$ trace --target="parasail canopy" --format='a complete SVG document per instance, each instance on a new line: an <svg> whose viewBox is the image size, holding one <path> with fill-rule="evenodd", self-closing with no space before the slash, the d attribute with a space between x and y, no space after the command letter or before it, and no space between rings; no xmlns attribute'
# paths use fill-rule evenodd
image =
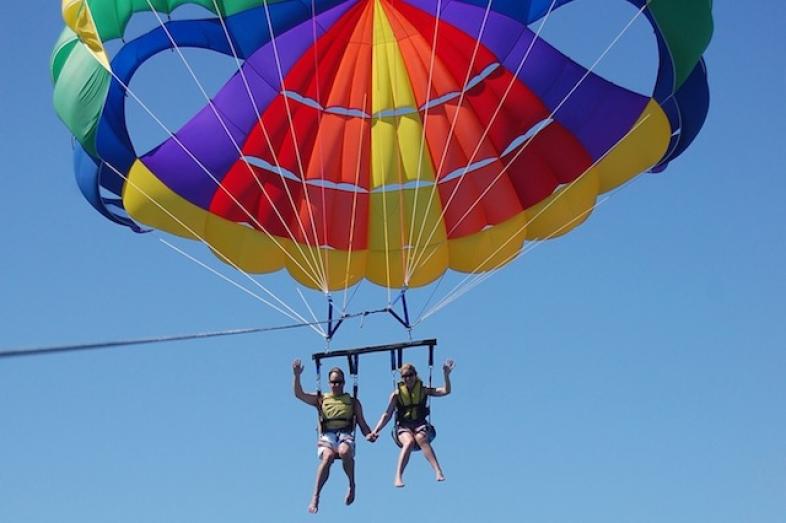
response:
<svg viewBox="0 0 786 523"><path fill-rule="evenodd" d="M586 69L539 37L535 23L572 0L62 0L66 28L52 52L55 109L76 138L75 165L79 186L88 201L107 218L140 232L147 226L205 242L220 259L243 271L262 273L285 269L303 285L327 291L349 287L364 278L388 288L423 286L450 270L474 273L495 269L511 260L527 241L560 236L583 222L599 196L647 170L661 170L693 141L705 119L709 96L702 55L712 34L711 0L629 0L652 25L659 51L657 78L652 93L631 92ZM150 151L135 151L126 123L126 104L137 98L128 87L139 67L159 52L199 47L235 58L238 68L214 97L186 123ZM105 43L122 38L129 20L137 12L169 13L185 3L198 4L214 13L202 19L170 20L159 16L160 26L121 44L110 56Z"/></svg>

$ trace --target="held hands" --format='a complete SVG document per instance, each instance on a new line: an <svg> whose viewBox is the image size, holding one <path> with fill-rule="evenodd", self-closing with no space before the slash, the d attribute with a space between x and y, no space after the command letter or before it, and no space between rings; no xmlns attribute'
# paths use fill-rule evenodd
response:
<svg viewBox="0 0 786 523"><path fill-rule="evenodd" d="M450 374L454 368L455 364L453 360L447 359L443 365L443 371L446 376Z"/></svg>
<svg viewBox="0 0 786 523"><path fill-rule="evenodd" d="M378 439L379 435L377 432L372 431L366 435L366 439L371 443L373 443Z"/></svg>
<svg viewBox="0 0 786 523"><path fill-rule="evenodd" d="M304 369L301 360L297 359L295 359L292 364L293 372L295 376L300 376L302 373Z"/></svg>

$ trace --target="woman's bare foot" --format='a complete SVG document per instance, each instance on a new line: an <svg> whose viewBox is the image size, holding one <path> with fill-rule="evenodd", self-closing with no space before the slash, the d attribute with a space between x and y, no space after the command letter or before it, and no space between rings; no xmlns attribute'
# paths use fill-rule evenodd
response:
<svg viewBox="0 0 786 523"><path fill-rule="evenodd" d="M346 505L350 505L354 502L355 498L355 487L354 485L350 485L348 491L348 492L345 498L345 503Z"/></svg>
<svg viewBox="0 0 786 523"><path fill-rule="evenodd" d="M319 496L314 496L311 501L311 502L308 507L308 512L314 514L318 512Z"/></svg>
<svg viewBox="0 0 786 523"><path fill-rule="evenodd" d="M394 479L394 486L398 488L401 488L405 486L405 483L404 483L402 478L398 477Z"/></svg>
<svg viewBox="0 0 786 523"><path fill-rule="evenodd" d="M446 479L444 475L441 471L440 471L436 473L436 481L440 482L445 480Z"/></svg>

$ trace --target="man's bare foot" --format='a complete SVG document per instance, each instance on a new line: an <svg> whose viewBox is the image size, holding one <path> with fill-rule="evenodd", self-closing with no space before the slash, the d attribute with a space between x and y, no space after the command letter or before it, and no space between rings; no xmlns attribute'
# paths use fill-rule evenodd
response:
<svg viewBox="0 0 786 523"><path fill-rule="evenodd" d="M405 486L405 484L402 479L397 477L394 481L394 486L398 488L401 488Z"/></svg>
<svg viewBox="0 0 786 523"><path fill-rule="evenodd" d="M345 498L345 503L346 505L350 505L354 502L355 498L355 486L351 485L348 490L347 494Z"/></svg>
<svg viewBox="0 0 786 523"><path fill-rule="evenodd" d="M438 472L436 475L436 481L440 482L445 480L446 479L443 473L442 472Z"/></svg>
<svg viewBox="0 0 786 523"><path fill-rule="evenodd" d="M314 496L311 502L308 507L308 512L314 514L318 512L319 496Z"/></svg>

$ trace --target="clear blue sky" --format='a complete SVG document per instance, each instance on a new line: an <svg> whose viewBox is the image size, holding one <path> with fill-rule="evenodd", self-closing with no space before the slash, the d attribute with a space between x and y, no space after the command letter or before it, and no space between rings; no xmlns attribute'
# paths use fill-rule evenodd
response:
<svg viewBox="0 0 786 523"><path fill-rule="evenodd" d="M404 515L436 521L696 523L773 523L786 521L786 179L785 173L786 9L781 1L721 2L715 2L715 35L707 55L712 99L708 122L694 145L663 174L642 176L599 207L587 223L563 239L545 243L417 328L414 337L438 337L438 356L457 359L453 396L435 401L436 449L449 480L437 485L420 455L411 461L405 490L392 488L395 448L388 438L358 448L359 499L349 510L341 504L346 482L337 468L324 492L320 521L393 521ZM0 521L10 523L303 522L315 468L314 413L292 397L290 362L324 348L320 339L307 329L260 335L0 361ZM81 199L72 176L70 137L52 110L47 58L62 25L58 2L15 2L4 30L0 108L3 250L0 259L0 348L121 339L281 324L289 321L162 244L163 235L137 236L104 220ZM555 18L545 32L588 65L633 14L623 1L587 0ZM647 86L653 43L637 24L599 68L626 85ZM386 356L361 360L361 393L369 419L377 420L392 383ZM372 318L343 327L335 348L401 340L406 334L388 319ZM175 123L196 108L198 96L172 87L159 92L140 79L137 89ZM305 312L292 282L281 274L258 279ZM178 247L229 276L234 276L198 244L174 240ZM366 284L357 299L358 307L384 304L385 293ZM174 72L179 64L173 54L157 65ZM318 295L306 294L319 317L325 316ZM310 387L315 373L308 366L304 382ZM413 295L414 309L428 295Z"/></svg>

